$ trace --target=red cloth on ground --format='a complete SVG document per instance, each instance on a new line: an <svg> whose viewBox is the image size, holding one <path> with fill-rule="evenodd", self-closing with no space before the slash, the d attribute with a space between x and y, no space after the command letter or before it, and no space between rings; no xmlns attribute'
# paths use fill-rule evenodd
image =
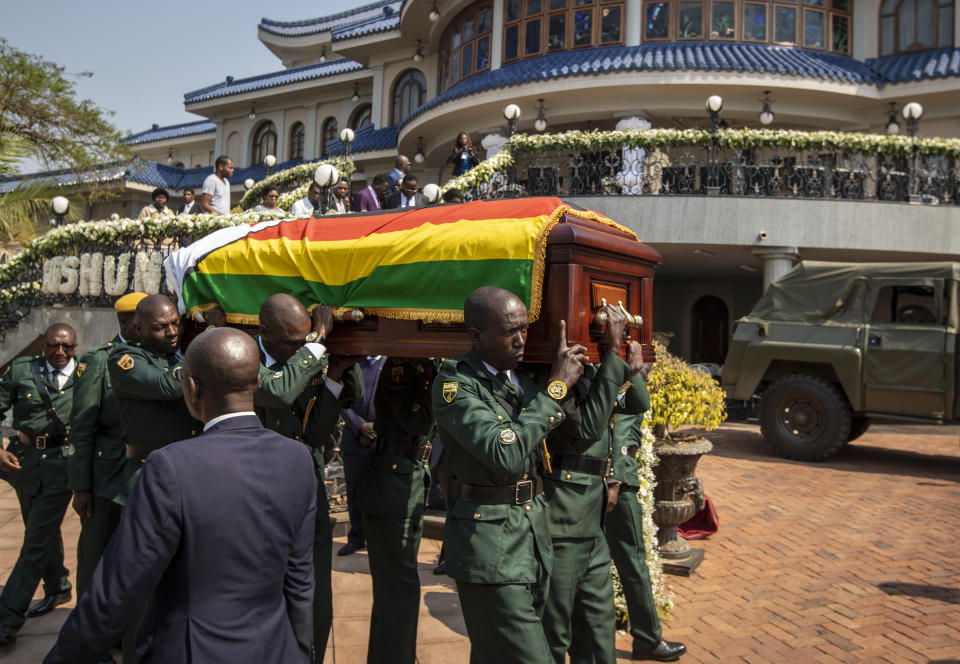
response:
<svg viewBox="0 0 960 664"><path fill-rule="evenodd" d="M687 540L691 540L704 539L708 536L717 532L719 525L718 513L711 499L705 493L705 507L677 528L679 534Z"/></svg>

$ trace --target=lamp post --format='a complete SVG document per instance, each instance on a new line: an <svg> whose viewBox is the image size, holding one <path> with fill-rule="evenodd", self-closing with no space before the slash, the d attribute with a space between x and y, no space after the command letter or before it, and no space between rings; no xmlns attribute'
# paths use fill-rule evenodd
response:
<svg viewBox="0 0 960 664"><path fill-rule="evenodd" d="M710 140L707 170L708 174L706 190L708 196L718 196L720 192L717 134L719 127L719 114L723 106L723 99L718 95L712 95L706 99L706 109L710 115Z"/></svg>
<svg viewBox="0 0 960 664"><path fill-rule="evenodd" d="M428 204L432 205L438 202L441 196L441 191L439 186L433 183L429 183L424 186L421 192L428 203Z"/></svg>
<svg viewBox="0 0 960 664"><path fill-rule="evenodd" d="M268 177L272 174L272 169L275 165L277 161L276 155L269 154L264 157L264 163L266 170L266 176Z"/></svg>
<svg viewBox="0 0 960 664"><path fill-rule="evenodd" d="M62 225L64 221L64 217L67 213L69 209L69 201L66 197L60 196L55 196L50 203L50 210L54 215L55 219L52 224L53 226Z"/></svg>
<svg viewBox="0 0 960 664"><path fill-rule="evenodd" d="M518 120L521 114L521 108L517 105L512 103L503 108L503 114L508 123L508 137L512 137L516 131Z"/></svg>
<svg viewBox="0 0 960 664"><path fill-rule="evenodd" d="M255 180L251 177L249 177L245 179L243 183L246 190L250 190L255 184Z"/></svg>
<svg viewBox="0 0 960 664"><path fill-rule="evenodd" d="M539 100L539 105L536 109L538 113L534 125L535 131L542 132L547 129L548 123L545 116L545 112L547 109L543 106L544 99L540 98Z"/></svg>
<svg viewBox="0 0 960 664"><path fill-rule="evenodd" d="M902 112L903 117L907 120L907 128L910 139L910 143L909 188L909 203L922 203L922 198L920 187L920 174L917 167L917 153L915 140L918 127L918 123L924 112L922 105L916 102L910 102L903 107Z"/></svg>
<svg viewBox="0 0 960 664"><path fill-rule="evenodd" d="M329 198L329 188L337 183L339 174L336 168L330 164L323 164L316 169L314 176L314 180L321 189L319 200L314 205L314 216L319 211L321 215L325 214L328 208Z"/></svg>
<svg viewBox="0 0 960 664"><path fill-rule="evenodd" d="M351 144L355 138L355 134L354 130L346 126L340 133L340 139L344 146L344 157L349 156Z"/></svg>
<svg viewBox="0 0 960 664"><path fill-rule="evenodd" d="M762 104L762 109L759 115L759 120L762 125L767 126L774 122L775 116L771 108L772 101L769 97L770 91L764 91L764 98L761 100Z"/></svg>

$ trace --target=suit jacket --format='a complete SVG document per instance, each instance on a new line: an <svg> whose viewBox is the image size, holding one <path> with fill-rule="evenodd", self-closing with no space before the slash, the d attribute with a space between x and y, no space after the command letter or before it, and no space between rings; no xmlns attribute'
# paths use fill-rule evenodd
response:
<svg viewBox="0 0 960 664"><path fill-rule="evenodd" d="M345 424L342 433L340 446L343 454L358 454L364 450L359 441L359 430L361 425L368 421L374 421L374 409L373 402L379 374L386 358L381 357L373 362L368 364L365 358L358 364L363 377L363 396L355 401L347 408L343 408L342 414Z"/></svg>
<svg viewBox="0 0 960 664"><path fill-rule="evenodd" d="M368 187L360 191L354 196L352 209L357 212L375 210L381 209L376 193Z"/></svg>
<svg viewBox="0 0 960 664"><path fill-rule="evenodd" d="M388 196L387 203L385 206L386 209L400 209L402 200L402 193L398 191L392 193ZM426 199L420 191L416 191L414 198L415 203L414 207L417 208L425 207L427 203Z"/></svg>
<svg viewBox="0 0 960 664"><path fill-rule="evenodd" d="M313 544L316 484L309 452L305 446L263 428L255 415L242 415L219 422L198 437L174 443L152 453L145 462L120 523L84 595L65 622L57 642L44 661L48 664L96 662L116 643L146 597L148 603L137 633L137 650L142 664L198 662L244 664L310 662L312 642Z"/></svg>

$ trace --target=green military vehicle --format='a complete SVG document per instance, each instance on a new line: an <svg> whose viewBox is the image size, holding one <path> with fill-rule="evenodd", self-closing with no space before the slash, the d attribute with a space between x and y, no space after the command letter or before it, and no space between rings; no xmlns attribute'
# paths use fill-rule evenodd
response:
<svg viewBox="0 0 960 664"><path fill-rule="evenodd" d="M759 420L764 437L782 457L812 461L825 459L867 430L872 418L937 423L960 419L960 402L957 388L960 377L957 349L959 263L842 263L803 261L771 285L749 315L737 321L720 380L730 399L747 401L760 394Z"/></svg>

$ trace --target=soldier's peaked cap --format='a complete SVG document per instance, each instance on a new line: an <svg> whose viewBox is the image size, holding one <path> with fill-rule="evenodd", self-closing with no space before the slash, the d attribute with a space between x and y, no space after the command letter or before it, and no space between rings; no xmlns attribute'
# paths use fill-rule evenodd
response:
<svg viewBox="0 0 960 664"><path fill-rule="evenodd" d="M142 292L134 292L125 295L116 300L114 304L114 308L117 313L131 313L135 312L137 304L148 295Z"/></svg>

